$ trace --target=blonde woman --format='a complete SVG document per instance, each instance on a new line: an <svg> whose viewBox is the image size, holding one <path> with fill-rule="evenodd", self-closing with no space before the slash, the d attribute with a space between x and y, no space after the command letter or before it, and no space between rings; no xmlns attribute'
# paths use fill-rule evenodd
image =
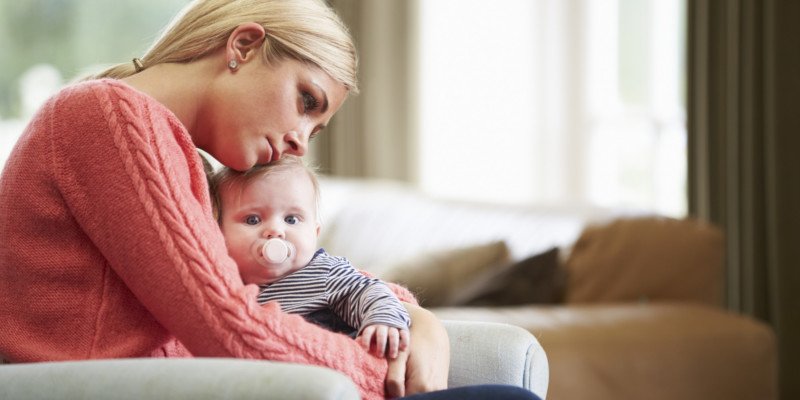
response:
<svg viewBox="0 0 800 400"><path fill-rule="evenodd" d="M3 322L0 352L10 362L103 358L211 356L287 361L331 367L348 375L367 399L407 395L445 388L449 358L446 333L431 313L418 307L409 292L393 287L411 314L413 351L390 361L370 355L348 337L326 331L272 305L260 306L256 300L257 286L243 284L212 213L199 147L232 169L241 171L291 155L304 156L309 140L323 129L351 92L356 92L356 55L352 41L338 17L320 0L199 0L187 5L142 58L112 68L91 79L65 88L46 103L33 118L7 161L0 183L0 318ZM422 395L452 395L448 390Z"/></svg>

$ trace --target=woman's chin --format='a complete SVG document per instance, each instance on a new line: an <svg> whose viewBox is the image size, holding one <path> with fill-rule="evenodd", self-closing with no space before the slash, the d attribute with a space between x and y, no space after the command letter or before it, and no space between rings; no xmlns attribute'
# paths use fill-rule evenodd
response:
<svg viewBox="0 0 800 400"><path fill-rule="evenodd" d="M225 166L239 172L243 172L247 171L252 168L258 163L256 159L251 160L247 160L241 160L237 162L231 160L227 162L220 162Z"/></svg>

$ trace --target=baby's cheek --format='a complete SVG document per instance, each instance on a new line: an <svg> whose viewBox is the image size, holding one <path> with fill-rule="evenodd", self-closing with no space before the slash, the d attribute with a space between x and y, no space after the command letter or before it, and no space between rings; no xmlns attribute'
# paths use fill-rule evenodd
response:
<svg viewBox="0 0 800 400"><path fill-rule="evenodd" d="M249 249L245 248L242 246L233 246L229 243L228 251L229 255L238 265L240 270L246 265L252 262L251 257L249 253Z"/></svg>

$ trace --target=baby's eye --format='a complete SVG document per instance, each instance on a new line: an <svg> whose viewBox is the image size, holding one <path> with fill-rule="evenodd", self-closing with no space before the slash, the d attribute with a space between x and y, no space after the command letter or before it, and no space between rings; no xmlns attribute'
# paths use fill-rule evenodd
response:
<svg viewBox="0 0 800 400"><path fill-rule="evenodd" d="M260 217L256 215L249 215L245 217L245 221L244 222L248 225L256 225L260 223L261 221Z"/></svg>
<svg viewBox="0 0 800 400"><path fill-rule="evenodd" d="M292 225L299 223L300 221L298 217L294 215L290 215L285 218L284 221L289 224Z"/></svg>

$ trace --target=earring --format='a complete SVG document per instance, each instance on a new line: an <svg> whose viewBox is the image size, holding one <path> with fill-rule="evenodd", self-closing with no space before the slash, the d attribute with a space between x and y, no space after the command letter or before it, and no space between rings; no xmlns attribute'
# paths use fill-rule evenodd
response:
<svg viewBox="0 0 800 400"><path fill-rule="evenodd" d="M132 61L133 64L135 69L135 72L140 72L144 70L144 67L142 62L141 59L137 58L133 58Z"/></svg>
<svg viewBox="0 0 800 400"><path fill-rule="evenodd" d="M238 62L234 59L233 59L228 62L228 68L232 70L236 70L238 67Z"/></svg>

